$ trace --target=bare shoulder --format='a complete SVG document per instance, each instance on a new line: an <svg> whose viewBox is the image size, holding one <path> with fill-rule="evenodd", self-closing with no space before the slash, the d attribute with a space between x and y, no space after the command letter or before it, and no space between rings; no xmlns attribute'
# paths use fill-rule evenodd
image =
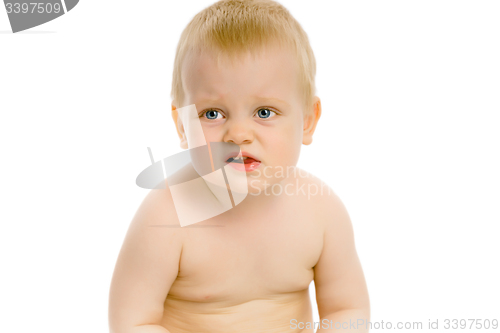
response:
<svg viewBox="0 0 500 333"><path fill-rule="evenodd" d="M153 189L148 192L138 207L130 223L128 233L132 236L137 233L141 233L144 238L149 244L156 244L156 246L171 246L180 247L183 241L184 231L180 224L175 208L171 193L167 185L165 189Z"/></svg>
<svg viewBox="0 0 500 333"><path fill-rule="evenodd" d="M316 290L316 297L320 319L329 315L345 309L353 309L362 318L369 318L369 298L365 279L357 253L355 245L353 226L347 209L341 199L333 189L318 178L302 170L302 176L298 177L298 182L308 188L310 204L313 215L323 229L323 245L319 259L314 267L314 278Z"/></svg>
<svg viewBox="0 0 500 333"><path fill-rule="evenodd" d="M109 323L111 332L117 332L126 331L134 326L149 324L159 324L163 316L163 304L174 281L178 274L183 241L183 231L178 222L171 196L169 191L154 189L145 196L130 224L117 259L111 283L109 299Z"/></svg>
<svg viewBox="0 0 500 333"><path fill-rule="evenodd" d="M168 225L181 227L175 210L175 208L171 194L168 185L165 189L154 189L149 191L138 208L131 224L135 225L148 226Z"/></svg>
<svg viewBox="0 0 500 333"><path fill-rule="evenodd" d="M298 194L304 198L309 204L309 209L313 210L316 220L320 222L325 229L336 225L339 227L343 226L345 227L351 223L345 206L340 198L331 186L319 178L310 173L296 167L297 170L294 175L296 183L295 187Z"/></svg>

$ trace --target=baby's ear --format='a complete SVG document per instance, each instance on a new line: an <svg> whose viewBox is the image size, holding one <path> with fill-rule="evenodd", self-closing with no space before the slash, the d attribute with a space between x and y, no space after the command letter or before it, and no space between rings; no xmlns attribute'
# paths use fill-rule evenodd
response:
<svg viewBox="0 0 500 333"><path fill-rule="evenodd" d="M182 122L178 114L177 108L172 104L172 117L176 127L178 135L181 141L180 142L180 147L183 149L188 149L187 141Z"/></svg>
<svg viewBox="0 0 500 333"><path fill-rule="evenodd" d="M303 140L302 144L307 145L312 144L312 137L314 133L316 126L321 115L321 102L319 97L315 96L314 99L312 110L308 111L308 112L304 117Z"/></svg>

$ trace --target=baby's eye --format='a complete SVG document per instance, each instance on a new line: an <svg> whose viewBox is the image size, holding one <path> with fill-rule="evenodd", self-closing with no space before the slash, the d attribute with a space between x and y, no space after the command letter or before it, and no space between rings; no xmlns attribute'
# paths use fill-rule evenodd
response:
<svg viewBox="0 0 500 333"><path fill-rule="evenodd" d="M268 118L273 116L276 115L276 112L268 108L262 108L258 110L257 115L261 118Z"/></svg>
<svg viewBox="0 0 500 333"><path fill-rule="evenodd" d="M213 110L209 110L205 112L204 111L204 116L208 119L213 120L218 119L220 115L222 118L222 116L219 111Z"/></svg>

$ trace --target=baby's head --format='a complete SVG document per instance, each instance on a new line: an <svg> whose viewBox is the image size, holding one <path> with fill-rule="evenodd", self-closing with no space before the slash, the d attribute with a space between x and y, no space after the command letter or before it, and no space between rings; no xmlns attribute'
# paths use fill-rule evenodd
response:
<svg viewBox="0 0 500 333"><path fill-rule="evenodd" d="M287 168L296 165L299 156L301 144L310 144L321 110L320 100L315 94L315 79L316 63L308 38L300 25L282 5L270 0L222 0L205 9L196 15L182 33L177 49L172 84L172 113L183 148L188 148L183 124L175 109L194 104L198 112L206 142L229 142L237 144L243 153L249 156L246 171L258 183L268 179L268 185L283 176L277 174L280 170L286 172Z"/></svg>

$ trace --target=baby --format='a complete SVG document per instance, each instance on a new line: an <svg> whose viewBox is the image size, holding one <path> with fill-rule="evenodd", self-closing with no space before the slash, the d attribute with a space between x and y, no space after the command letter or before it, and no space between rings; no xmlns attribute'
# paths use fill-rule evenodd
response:
<svg viewBox="0 0 500 333"><path fill-rule="evenodd" d="M235 169L248 179L248 193L242 201L220 214L186 227L181 226L170 188L151 190L143 201L131 223L119 255L111 283L109 305L109 325L111 333L207 333L280 332L366 332L370 313L367 287L355 248L353 230L348 213L338 196L320 180L295 167L302 144L309 145L321 114L321 101L315 94L315 60L306 34L298 23L282 5L270 0L222 0L198 13L183 31L177 50L172 85L172 113L182 148L187 149L189 133L178 110L195 104L205 141L238 145L243 160ZM309 286L314 279L320 323L313 323ZM227 162L236 161L234 155Z"/></svg>

